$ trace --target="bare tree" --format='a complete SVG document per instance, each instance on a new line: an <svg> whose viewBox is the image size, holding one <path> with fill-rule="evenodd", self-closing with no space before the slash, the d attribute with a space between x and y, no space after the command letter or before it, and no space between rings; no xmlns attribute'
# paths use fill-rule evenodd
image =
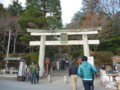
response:
<svg viewBox="0 0 120 90"><path fill-rule="evenodd" d="M6 44L7 40L6 42L7 39L6 39L8 27L7 22L9 21L6 21L7 16L6 18L2 16L1 15L0 22L1 22L0 27L0 40L1 40L0 44L3 52L6 52L7 48L6 49Z"/></svg>
<svg viewBox="0 0 120 90"><path fill-rule="evenodd" d="M120 0L100 0L101 2L101 7L103 10L105 12L111 15L115 15L119 10L120 12Z"/></svg>
<svg viewBox="0 0 120 90"><path fill-rule="evenodd" d="M9 33L8 32L10 29L12 31L12 35L13 45L13 53L15 53L16 46L16 42L18 35L19 30L19 26L17 22L18 17L14 17L9 15L8 13L7 15L3 16L0 17L0 23L1 21L0 28L0 38L1 42L0 43L2 49L3 47L3 51L6 52L7 48L7 44L8 36Z"/></svg>
<svg viewBox="0 0 120 90"><path fill-rule="evenodd" d="M11 28L12 32L13 44L13 53L17 52L16 51L16 43L19 31L20 31L20 27L18 23L17 22L18 17L11 17L12 21L11 19Z"/></svg>

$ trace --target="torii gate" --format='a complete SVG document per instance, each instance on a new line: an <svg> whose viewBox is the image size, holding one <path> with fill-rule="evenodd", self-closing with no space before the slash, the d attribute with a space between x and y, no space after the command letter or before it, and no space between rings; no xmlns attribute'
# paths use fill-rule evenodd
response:
<svg viewBox="0 0 120 90"><path fill-rule="evenodd" d="M45 50L45 45L83 45L84 53L84 55L89 57L90 56L89 49L89 44L99 44L99 40L88 40L88 39L87 35L92 34L98 34L98 30L101 30L101 27L96 28L82 29L70 30L66 29L68 30L61 30L57 31L53 30L49 30L33 29L27 29L27 31L31 33L32 36L41 36L41 40L39 41L30 41L30 45L34 46L38 45L36 46L39 46L40 50L39 48L39 63L38 61L40 68L40 76L43 76L44 70L44 66ZM67 38L67 35L82 35L82 39L84 40L71 40L65 41L67 40L63 41L59 40L61 41L46 41L46 36L50 36L52 35L56 36L57 35L65 36L63 37Z"/></svg>

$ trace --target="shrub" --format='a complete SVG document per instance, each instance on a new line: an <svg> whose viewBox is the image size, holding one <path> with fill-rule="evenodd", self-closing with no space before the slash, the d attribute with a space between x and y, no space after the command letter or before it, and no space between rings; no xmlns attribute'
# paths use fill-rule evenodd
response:
<svg viewBox="0 0 120 90"><path fill-rule="evenodd" d="M73 50L68 53L75 58L80 57L78 56L83 56L83 51L79 49L80 50Z"/></svg>
<svg viewBox="0 0 120 90"><path fill-rule="evenodd" d="M4 53L0 52L0 61L4 59L5 55Z"/></svg>
<svg viewBox="0 0 120 90"><path fill-rule="evenodd" d="M112 61L111 57L115 55L111 52L107 51L99 51L101 52L97 52L95 56L95 63L99 65L105 64L106 65L112 65Z"/></svg>
<svg viewBox="0 0 120 90"><path fill-rule="evenodd" d="M9 54L10 57L18 57L18 54L14 53L16 54Z"/></svg>
<svg viewBox="0 0 120 90"><path fill-rule="evenodd" d="M38 53L21 53L20 52L19 57L25 58L23 59L26 59L26 63L29 65L30 65L32 61L36 63L38 63Z"/></svg>
<svg viewBox="0 0 120 90"><path fill-rule="evenodd" d="M5 67L5 61L1 60L3 61L0 61L0 69L6 68Z"/></svg>
<svg viewBox="0 0 120 90"><path fill-rule="evenodd" d="M38 63L39 54L37 53L28 53L28 55L29 59L28 64L32 64L30 63L32 62Z"/></svg>
<svg viewBox="0 0 120 90"><path fill-rule="evenodd" d="M3 61L3 60L5 56L5 54L1 52L0 53L0 69L4 68L5 66L5 61Z"/></svg>
<svg viewBox="0 0 120 90"><path fill-rule="evenodd" d="M119 57L120 55L120 48L117 48L115 52Z"/></svg>

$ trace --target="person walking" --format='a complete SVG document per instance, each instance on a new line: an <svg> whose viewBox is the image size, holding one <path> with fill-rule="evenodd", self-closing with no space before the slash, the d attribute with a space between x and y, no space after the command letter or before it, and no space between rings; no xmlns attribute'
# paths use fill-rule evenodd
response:
<svg viewBox="0 0 120 90"><path fill-rule="evenodd" d="M56 66L58 71L60 70L60 63L58 59L56 62Z"/></svg>
<svg viewBox="0 0 120 90"><path fill-rule="evenodd" d="M64 58L61 62L61 70L65 70L65 61Z"/></svg>
<svg viewBox="0 0 120 90"><path fill-rule="evenodd" d="M85 90L94 90L93 79L93 74L97 72L97 69L86 61L89 59L85 56L83 56L82 59L82 63L78 68L78 74L82 79Z"/></svg>
<svg viewBox="0 0 120 90"><path fill-rule="evenodd" d="M37 67L35 63L33 61L32 64L30 66L31 80L31 83L34 84L36 84L37 77L36 76L37 68L35 67Z"/></svg>
<svg viewBox="0 0 120 90"><path fill-rule="evenodd" d="M76 63L73 61L69 68L69 74L72 88L72 90L77 90L77 76L78 66L74 64Z"/></svg>
<svg viewBox="0 0 120 90"><path fill-rule="evenodd" d="M102 70L106 70L106 65L102 65L101 68Z"/></svg>

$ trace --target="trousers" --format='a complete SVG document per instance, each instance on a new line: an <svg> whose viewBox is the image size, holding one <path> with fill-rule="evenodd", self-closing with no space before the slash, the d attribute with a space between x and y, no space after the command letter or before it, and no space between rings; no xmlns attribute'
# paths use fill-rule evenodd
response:
<svg viewBox="0 0 120 90"><path fill-rule="evenodd" d="M36 83L36 73L32 73L31 77L31 81L32 85L34 83Z"/></svg>
<svg viewBox="0 0 120 90"><path fill-rule="evenodd" d="M70 75L70 78L72 90L77 90L77 75Z"/></svg>
<svg viewBox="0 0 120 90"><path fill-rule="evenodd" d="M93 80L83 80L83 83L85 90L94 90Z"/></svg>

